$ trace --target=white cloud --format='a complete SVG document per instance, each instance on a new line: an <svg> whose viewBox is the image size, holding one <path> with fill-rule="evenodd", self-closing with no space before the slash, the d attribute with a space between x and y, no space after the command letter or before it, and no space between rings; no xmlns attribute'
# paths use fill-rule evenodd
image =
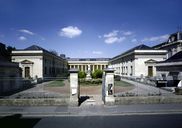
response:
<svg viewBox="0 0 182 128"><path fill-rule="evenodd" d="M160 41L161 42L167 40L169 36L170 35L166 34L164 35L158 36L147 38L145 38L141 41L144 42L156 42Z"/></svg>
<svg viewBox="0 0 182 128"><path fill-rule="evenodd" d="M137 42L137 38L136 40L135 38L130 41L134 43Z"/></svg>
<svg viewBox="0 0 182 128"><path fill-rule="evenodd" d="M81 30L77 27L71 26L66 27L62 28L58 34L60 35L58 36L68 37L69 38L73 38L78 36L82 34L82 30Z"/></svg>
<svg viewBox="0 0 182 128"><path fill-rule="evenodd" d="M23 36L18 37L18 39L22 41L28 40L27 39L27 38Z"/></svg>
<svg viewBox="0 0 182 128"><path fill-rule="evenodd" d="M102 51L93 51L92 53L94 54L101 55L102 53Z"/></svg>
<svg viewBox="0 0 182 128"><path fill-rule="evenodd" d="M124 40L127 38L123 36L119 36L119 31L117 30L113 30L113 31L107 34L105 34L103 35L104 41L105 43L110 44L111 44L124 41Z"/></svg>
<svg viewBox="0 0 182 128"><path fill-rule="evenodd" d="M122 32L124 36L129 36L133 34L133 32L129 31L124 31L126 32Z"/></svg>
<svg viewBox="0 0 182 128"><path fill-rule="evenodd" d="M24 29L20 29L19 32L25 33L30 35L34 35L36 34L30 31L31 30Z"/></svg>
<svg viewBox="0 0 182 128"><path fill-rule="evenodd" d="M126 38L124 37L110 37L105 39L105 43L110 44L111 44L124 41Z"/></svg>
<svg viewBox="0 0 182 128"><path fill-rule="evenodd" d="M119 31L117 30L113 30L113 31L107 34L103 34L105 35L102 37L108 38L112 37L116 37L117 36Z"/></svg>

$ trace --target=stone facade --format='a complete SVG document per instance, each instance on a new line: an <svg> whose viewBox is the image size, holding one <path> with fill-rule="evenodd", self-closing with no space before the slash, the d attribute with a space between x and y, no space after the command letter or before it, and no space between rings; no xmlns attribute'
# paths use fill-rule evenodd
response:
<svg viewBox="0 0 182 128"><path fill-rule="evenodd" d="M41 78L54 77L63 73L67 71L67 62L65 58L55 55L44 49L38 46L34 45L22 50L16 50L12 51L12 60L13 62L17 62L19 63L19 67L21 67L22 71L22 77L27 78Z"/></svg>
<svg viewBox="0 0 182 128"><path fill-rule="evenodd" d="M108 63L109 59L107 58L70 58L69 60L68 58L68 63L69 69L73 68L77 69L81 71L87 72L88 70L89 68L91 72L93 72L98 69L102 70L108 67Z"/></svg>
<svg viewBox="0 0 182 128"><path fill-rule="evenodd" d="M113 58L109 61L109 68L114 68L115 70L115 75L123 76L128 77L136 77L147 76L151 76L151 77L156 75L155 63L159 61L162 61L166 59L166 50L155 50L145 45L140 45L127 51Z"/></svg>
<svg viewBox="0 0 182 128"><path fill-rule="evenodd" d="M178 80L182 80L182 51L181 51L177 53L173 56L162 62L160 62L156 64L157 72L157 76L160 78L165 79Z"/></svg>

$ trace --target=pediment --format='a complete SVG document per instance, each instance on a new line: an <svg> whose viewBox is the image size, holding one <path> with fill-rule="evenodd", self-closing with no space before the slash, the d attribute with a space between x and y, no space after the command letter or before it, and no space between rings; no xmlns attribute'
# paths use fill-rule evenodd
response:
<svg viewBox="0 0 182 128"><path fill-rule="evenodd" d="M156 63L157 61L152 59L148 59L150 60L145 61L145 63Z"/></svg>
<svg viewBox="0 0 182 128"><path fill-rule="evenodd" d="M24 60L20 62L23 64L32 64L35 63L29 60Z"/></svg>

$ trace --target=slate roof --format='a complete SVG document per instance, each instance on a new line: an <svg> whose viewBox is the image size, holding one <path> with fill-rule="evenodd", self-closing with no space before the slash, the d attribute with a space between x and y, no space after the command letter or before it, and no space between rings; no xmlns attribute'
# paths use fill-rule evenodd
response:
<svg viewBox="0 0 182 128"><path fill-rule="evenodd" d="M142 44L140 45L139 45L126 51L126 52L120 54L112 58L113 59L125 54L132 52L136 50L155 50L153 48L143 44Z"/></svg>
<svg viewBox="0 0 182 128"><path fill-rule="evenodd" d="M175 62L177 62L182 61L182 51L181 51L177 53L171 57L166 60L160 63L162 63Z"/></svg>
<svg viewBox="0 0 182 128"><path fill-rule="evenodd" d="M32 46L26 48L23 50L41 50L48 51L46 50L45 49L41 47L36 45L32 45Z"/></svg>
<svg viewBox="0 0 182 128"><path fill-rule="evenodd" d="M60 58L65 59L64 57L60 56L58 56L52 53L45 49L41 47L36 45L32 45L32 46L26 48L23 50L42 50L47 53L51 54Z"/></svg>

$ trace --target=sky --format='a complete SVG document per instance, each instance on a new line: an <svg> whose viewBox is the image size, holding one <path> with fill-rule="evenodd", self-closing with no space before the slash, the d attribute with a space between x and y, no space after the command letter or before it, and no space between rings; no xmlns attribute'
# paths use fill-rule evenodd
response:
<svg viewBox="0 0 182 128"><path fill-rule="evenodd" d="M8 46L16 47L16 49L23 49L33 45L37 45L49 50L54 50L61 54L66 54L67 57L78 58L104 57L109 58L113 57L129 49L141 44L152 46L166 41L169 35L178 31L178 27L182 25L182 0L0 0L0 41Z"/></svg>

